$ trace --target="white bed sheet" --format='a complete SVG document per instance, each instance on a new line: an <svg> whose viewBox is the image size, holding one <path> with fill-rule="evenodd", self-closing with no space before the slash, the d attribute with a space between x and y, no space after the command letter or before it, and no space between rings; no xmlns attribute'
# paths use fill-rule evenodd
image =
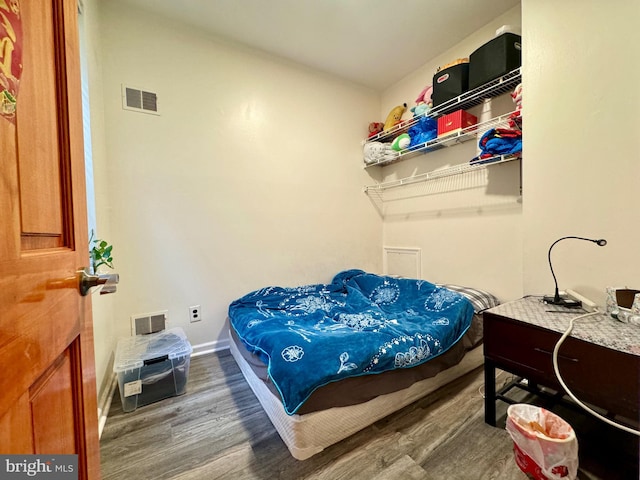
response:
<svg viewBox="0 0 640 480"><path fill-rule="evenodd" d="M255 395L294 458L301 460L307 459L328 447L346 438L386 416L412 403L483 364L483 348L481 344L465 354L460 363L432 377L418 382L405 389L389 394L381 395L361 404L343 407L336 407L301 415L289 415L285 412L281 400L271 392L262 380L257 377L238 349L231 339L230 351Z"/></svg>

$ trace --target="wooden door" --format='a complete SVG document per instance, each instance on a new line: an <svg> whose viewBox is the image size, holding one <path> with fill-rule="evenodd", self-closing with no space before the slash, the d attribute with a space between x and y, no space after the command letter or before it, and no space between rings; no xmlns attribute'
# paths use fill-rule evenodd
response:
<svg viewBox="0 0 640 480"><path fill-rule="evenodd" d="M79 50L76 0L0 0L0 94L5 93L0 118L0 454L78 454L80 478L99 479L99 454L93 337L90 301L79 294L77 270L88 265L88 248L82 131ZM6 99L14 99L15 114Z"/></svg>

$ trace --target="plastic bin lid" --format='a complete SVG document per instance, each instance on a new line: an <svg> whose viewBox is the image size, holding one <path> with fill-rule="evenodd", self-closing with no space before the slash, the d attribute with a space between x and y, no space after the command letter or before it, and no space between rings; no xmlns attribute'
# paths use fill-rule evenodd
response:
<svg viewBox="0 0 640 480"><path fill-rule="evenodd" d="M132 337L120 339L117 345L113 370L116 373L142 367L145 361L159 358L165 356L169 359L186 356L192 354L192 348L183 330L179 327L176 327L148 335L137 335Z"/></svg>

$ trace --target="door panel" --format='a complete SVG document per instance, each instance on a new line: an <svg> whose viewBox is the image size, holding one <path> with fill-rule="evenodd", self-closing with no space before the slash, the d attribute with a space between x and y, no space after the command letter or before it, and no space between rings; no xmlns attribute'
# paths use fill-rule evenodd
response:
<svg viewBox="0 0 640 480"><path fill-rule="evenodd" d="M21 222L23 235L34 235L51 237L57 241L47 246L60 246L62 231L60 162L69 160L60 157L57 143L66 141L59 136L57 115L59 110L58 105L56 70L59 66L56 62L54 48L54 10L49 2L34 2L22 1L22 29L29 34L24 40L23 59L34 65L38 65L39 69L29 68L28 63L22 73L17 121L18 131L18 158ZM19 115L23 111L37 112L37 115ZM42 108L46 104L49 108Z"/></svg>
<svg viewBox="0 0 640 480"><path fill-rule="evenodd" d="M0 54L0 94L6 86L6 52L21 53L21 69L14 116L0 115L0 372L0 453L78 453L80 478L98 479L100 475L95 375L90 298L79 294L77 270L89 264L86 220L77 11L76 0L24 0L8 2L0 0ZM22 31L22 36L6 34L8 20Z"/></svg>
<svg viewBox="0 0 640 480"><path fill-rule="evenodd" d="M15 402L11 410L6 413L0 419L0 432L3 432L0 436L0 451L4 454L18 454L33 451L32 439L28 436L21 434L21 432L29 431L31 428L29 393L25 392L23 396Z"/></svg>
<svg viewBox="0 0 640 480"><path fill-rule="evenodd" d="M34 452L44 454L71 454L76 452L75 435L76 427L73 412L68 406L74 404L73 393L73 373L71 369L70 351L68 349L31 389L30 395L35 445Z"/></svg>

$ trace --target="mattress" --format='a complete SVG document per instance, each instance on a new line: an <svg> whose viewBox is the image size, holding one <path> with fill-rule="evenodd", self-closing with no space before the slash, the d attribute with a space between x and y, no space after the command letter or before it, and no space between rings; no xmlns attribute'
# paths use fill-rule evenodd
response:
<svg viewBox="0 0 640 480"><path fill-rule="evenodd" d="M457 364L464 354L464 349L458 344L470 328L474 312L479 310L463 293L439 286L424 280L383 276L356 269L340 271L327 283L289 287L267 286L249 293L233 301L229 307L229 323L247 350L268 366L268 385L276 388L288 414L303 414L331 407L360 403L380 394L385 394L436 374L439 370ZM324 395L331 400L342 400L339 404L313 403L309 398L319 392L332 389L343 382L350 384L346 393ZM371 384L378 385L381 378L388 379L385 387L373 394L367 393ZM352 401L349 397L352 392L367 394Z"/></svg>
<svg viewBox="0 0 640 480"><path fill-rule="evenodd" d="M245 356L241 352L242 346L235 343L233 335L229 331L230 351L255 395L294 458L301 460L305 460L390 414L410 404L483 364L483 353L481 345L477 345L466 353L457 364L446 369L429 378L425 378L397 391L376 396L362 403L333 407L302 414L288 415L285 411L281 400L256 373Z"/></svg>
<svg viewBox="0 0 640 480"><path fill-rule="evenodd" d="M459 342L453 345L450 349L429 361L409 368L396 369L373 375L356 376L329 383L318 388L311 395L297 411L298 414L304 414L333 407L340 407L363 403L379 395L390 393L403 389L423 379L432 377L444 370L458 364L468 350L480 343L482 339L482 317L476 314L472 319L471 326ZM230 331L230 337L236 345L238 350L258 378L263 381L276 397L280 397L279 392L269 376L267 367L259 356L248 351L232 327Z"/></svg>

